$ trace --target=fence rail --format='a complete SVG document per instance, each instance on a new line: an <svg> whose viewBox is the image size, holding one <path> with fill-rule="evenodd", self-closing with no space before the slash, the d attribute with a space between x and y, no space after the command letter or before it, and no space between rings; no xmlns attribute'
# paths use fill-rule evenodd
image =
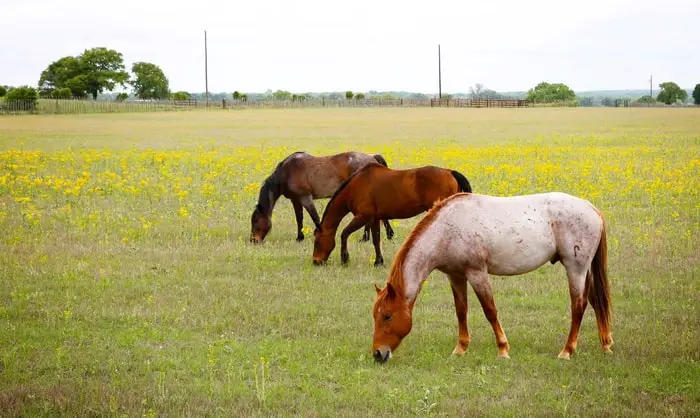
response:
<svg viewBox="0 0 700 418"><path fill-rule="evenodd" d="M581 106L577 101L554 103L533 103L527 100L507 99L498 100L486 99L411 99L332 99L314 98L299 100L211 100L207 103L201 100L165 100L143 101L98 101L79 99L40 99L36 102L26 101L0 101L0 114L65 114L149 112L166 111L217 110L265 109L312 108L377 108L381 107L426 108L510 108L533 107L560 107ZM625 100L616 102L615 107L690 107L687 105L641 104Z"/></svg>
<svg viewBox="0 0 700 418"><path fill-rule="evenodd" d="M0 114L70 114L136 112L175 111L206 109L225 109L229 110L244 109L261 109L265 108L274 109L297 108L363 108L396 107L412 108L419 107L471 107L475 108L488 107L524 107L532 105L527 101L523 100L422 99L333 99L315 98L299 100L227 100L215 101L211 100L207 103L201 100L165 100L143 101L98 101L79 99L40 99L36 102L26 101L0 101Z"/></svg>

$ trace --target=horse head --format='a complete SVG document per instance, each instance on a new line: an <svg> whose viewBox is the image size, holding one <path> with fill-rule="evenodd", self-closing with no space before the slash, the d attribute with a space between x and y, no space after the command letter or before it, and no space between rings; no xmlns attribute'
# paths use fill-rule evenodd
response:
<svg viewBox="0 0 700 418"><path fill-rule="evenodd" d="M375 325L374 329L372 351L375 361L383 363L390 359L393 351L397 349L404 337L411 331L412 325L412 316L411 311L414 302L406 303L404 296L399 294L395 288L391 283L387 283L385 288L381 289L375 284L377 296L373 308L373 314Z"/></svg>
<svg viewBox="0 0 700 418"><path fill-rule="evenodd" d="M317 224L314 234L313 264L318 266L325 264L336 245L335 242L334 236L329 232L324 233L320 226Z"/></svg>
<svg viewBox="0 0 700 418"><path fill-rule="evenodd" d="M265 212L260 204L257 204L252 214L251 219L251 232L250 243L262 243L266 236L272 228L271 218Z"/></svg>

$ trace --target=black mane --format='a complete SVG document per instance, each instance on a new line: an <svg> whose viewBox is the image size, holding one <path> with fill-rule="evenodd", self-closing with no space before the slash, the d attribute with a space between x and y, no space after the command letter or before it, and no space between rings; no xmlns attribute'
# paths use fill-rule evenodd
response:
<svg viewBox="0 0 700 418"><path fill-rule="evenodd" d="M279 194L280 186L280 175L282 166L291 158L298 154L303 154L303 151L298 151L289 155L280 162L278 164L271 174L264 181L260 190L257 206L257 210L267 214L270 209L271 204L270 197L270 192Z"/></svg>

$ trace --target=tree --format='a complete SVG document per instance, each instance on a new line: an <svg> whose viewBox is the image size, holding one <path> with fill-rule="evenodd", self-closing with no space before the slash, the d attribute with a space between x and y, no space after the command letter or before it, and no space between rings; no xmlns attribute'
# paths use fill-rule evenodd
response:
<svg viewBox="0 0 700 418"><path fill-rule="evenodd" d="M364 100L365 98L365 94L363 93L355 93L354 98L356 100Z"/></svg>
<svg viewBox="0 0 700 418"><path fill-rule="evenodd" d="M665 103L668 105L675 103L679 101L684 102L687 98L687 92L679 87L676 83L672 82L665 82L658 85L661 89L657 97L658 101Z"/></svg>
<svg viewBox="0 0 700 418"><path fill-rule="evenodd" d="M471 87L470 88L470 92L469 94L471 99L481 99L484 88L483 84L478 83Z"/></svg>
<svg viewBox="0 0 700 418"><path fill-rule="evenodd" d="M292 96L291 92L286 91L278 90L272 94L274 100L291 100Z"/></svg>
<svg viewBox="0 0 700 418"><path fill-rule="evenodd" d="M240 100L242 95L238 91L234 91L232 94L232 99L235 100Z"/></svg>
<svg viewBox="0 0 700 418"><path fill-rule="evenodd" d="M0 86L0 97L4 97L7 93L7 88L4 86Z"/></svg>
<svg viewBox="0 0 700 418"><path fill-rule="evenodd" d="M653 97L649 95L646 95L641 97L636 100L637 103L654 103L657 101Z"/></svg>
<svg viewBox="0 0 700 418"><path fill-rule="evenodd" d="M113 90L117 83L125 87L128 80L128 74L125 70L122 54L116 51L102 47L98 47L84 51L80 58L87 84L87 92L96 100L98 94L106 90Z"/></svg>
<svg viewBox="0 0 700 418"><path fill-rule="evenodd" d="M352 91L347 91L346 90L345 95L346 100L351 100L353 97L354 96Z"/></svg>
<svg viewBox="0 0 700 418"><path fill-rule="evenodd" d="M694 100L694 104L699 105L700 105L700 84L696 84L696 85L692 94L692 96Z"/></svg>
<svg viewBox="0 0 700 418"><path fill-rule="evenodd" d="M70 99L72 95L72 93L70 89L66 87L62 88L61 88L53 90L51 94L51 97L57 99Z"/></svg>
<svg viewBox="0 0 700 418"><path fill-rule="evenodd" d="M19 86L21 87L14 88L9 91L6 96L6 101L13 102L19 102L19 108L26 110L31 110L35 108L39 97L37 90L32 87L26 86Z"/></svg>
<svg viewBox="0 0 700 418"><path fill-rule="evenodd" d="M190 94L187 92L183 91L179 91L172 94L171 95L171 99L174 100L189 100L190 98Z"/></svg>
<svg viewBox="0 0 700 418"><path fill-rule="evenodd" d="M128 82L133 86L135 96L142 99L165 99L169 97L169 81L160 67L154 64L146 62L137 62L132 65L132 72L135 77Z"/></svg>
<svg viewBox="0 0 700 418"><path fill-rule="evenodd" d="M87 90L87 81L83 75L82 65L78 57L67 56L53 62L41 73L38 85L41 92L46 95L50 95L55 89L64 88L69 88L73 96L85 97Z"/></svg>
<svg viewBox="0 0 700 418"><path fill-rule="evenodd" d="M120 101L124 101L129 98L127 97L129 96L127 93L123 92L118 94L117 93L116 100L122 102Z"/></svg>
<svg viewBox="0 0 700 418"><path fill-rule="evenodd" d="M539 103L548 103L560 101L570 101L575 99L575 93L566 85L562 83L554 83L542 82L527 92L527 100Z"/></svg>
<svg viewBox="0 0 700 418"><path fill-rule="evenodd" d="M69 88L74 96L83 97L90 93L95 100L98 94L106 90L113 90L117 83L125 86L128 80L128 74L124 69L122 54L114 50L101 47L87 50L77 57L70 56L64 57L52 63L42 72L38 83L41 90L50 92L59 88Z"/></svg>

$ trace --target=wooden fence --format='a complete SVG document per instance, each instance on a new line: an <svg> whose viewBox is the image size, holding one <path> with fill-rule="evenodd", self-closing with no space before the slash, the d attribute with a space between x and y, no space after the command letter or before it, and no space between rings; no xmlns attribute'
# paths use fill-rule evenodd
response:
<svg viewBox="0 0 700 418"><path fill-rule="evenodd" d="M323 108L364 108L397 107L410 108L427 107L470 108L507 108L526 107L532 104L525 100L517 100L427 99L423 100L407 99L368 99L332 100L320 98L300 100L222 100L218 101L184 100L124 101L99 101L76 99L40 99L36 102L24 101L0 101L0 114L66 114L143 112L224 109L228 110L249 109Z"/></svg>

